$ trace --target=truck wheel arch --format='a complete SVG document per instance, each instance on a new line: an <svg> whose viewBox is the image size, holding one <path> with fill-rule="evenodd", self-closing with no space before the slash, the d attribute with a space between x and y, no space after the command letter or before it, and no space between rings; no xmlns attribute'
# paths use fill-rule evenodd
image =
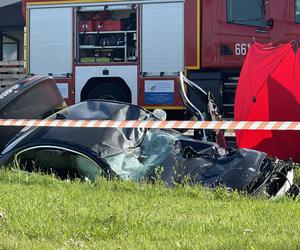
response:
<svg viewBox="0 0 300 250"><path fill-rule="evenodd" d="M106 99L120 101L130 103L132 102L132 94L130 89L126 83L122 78L118 77L92 77L87 81L82 90L80 96L81 101L83 101L89 99Z"/></svg>

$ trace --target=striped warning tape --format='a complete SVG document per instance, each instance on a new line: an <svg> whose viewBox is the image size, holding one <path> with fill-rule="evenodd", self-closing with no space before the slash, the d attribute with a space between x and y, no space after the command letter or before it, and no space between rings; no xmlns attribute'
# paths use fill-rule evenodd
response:
<svg viewBox="0 0 300 250"><path fill-rule="evenodd" d="M42 120L10 119L0 119L0 126L11 126L34 127L65 127L88 128L162 128L185 129L208 129L241 130L300 130L300 122L260 122L230 121L151 121L135 121L131 120L125 121L99 120Z"/></svg>

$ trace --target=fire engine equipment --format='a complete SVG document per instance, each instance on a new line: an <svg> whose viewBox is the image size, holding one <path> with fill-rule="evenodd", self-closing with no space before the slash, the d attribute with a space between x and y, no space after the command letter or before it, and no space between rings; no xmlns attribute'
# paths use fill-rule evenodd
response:
<svg viewBox="0 0 300 250"><path fill-rule="evenodd" d="M136 17L135 13L130 13L129 17L127 18L123 18L122 21L122 29L125 30L136 30Z"/></svg>
<svg viewBox="0 0 300 250"><path fill-rule="evenodd" d="M256 43L251 46L241 73L236 94L235 103L235 120L240 121L300 121L300 53L296 48L297 43L290 43L276 47L270 45L265 45ZM244 131L236 131L237 146L250 148L263 151L273 156L283 159L291 158L295 161L300 162L300 133L297 131Z"/></svg>
<svg viewBox="0 0 300 250"><path fill-rule="evenodd" d="M95 36L94 36L90 34L86 34L86 35L80 37L81 43L81 44L86 45L95 45L96 41Z"/></svg>
<svg viewBox="0 0 300 250"><path fill-rule="evenodd" d="M95 31L99 32L102 31L103 31L104 26L103 21L94 21L94 25Z"/></svg>
<svg viewBox="0 0 300 250"><path fill-rule="evenodd" d="M103 23L103 31L120 31L122 29L121 26L121 21L119 20L104 20Z"/></svg>
<svg viewBox="0 0 300 250"><path fill-rule="evenodd" d="M103 36L100 35L102 34L98 34L96 41L96 46L123 46L125 44L124 35L122 34L114 34L109 36L107 35L103 37Z"/></svg>
<svg viewBox="0 0 300 250"><path fill-rule="evenodd" d="M91 20L87 20L83 21L80 21L79 24L79 32L92 32L93 30L93 21Z"/></svg>

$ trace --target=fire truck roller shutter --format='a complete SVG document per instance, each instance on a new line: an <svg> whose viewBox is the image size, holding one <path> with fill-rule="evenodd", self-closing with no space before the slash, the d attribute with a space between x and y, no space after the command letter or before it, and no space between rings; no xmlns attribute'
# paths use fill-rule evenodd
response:
<svg viewBox="0 0 300 250"><path fill-rule="evenodd" d="M175 2L161 3L143 4L142 9L142 71L144 75L158 75L162 72L166 75L173 75L183 70L184 64L184 3L181 1L173 1Z"/></svg>
<svg viewBox="0 0 300 250"><path fill-rule="evenodd" d="M29 73L34 74L51 74L54 76L63 76L72 73L72 7L65 7L63 8L34 8L30 9L29 18L29 69Z"/></svg>

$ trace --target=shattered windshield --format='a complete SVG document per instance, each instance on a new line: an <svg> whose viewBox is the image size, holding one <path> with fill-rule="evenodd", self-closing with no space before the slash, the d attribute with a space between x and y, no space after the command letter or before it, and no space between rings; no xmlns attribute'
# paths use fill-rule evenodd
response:
<svg viewBox="0 0 300 250"><path fill-rule="evenodd" d="M169 156L175 145L175 142L183 135L176 133L169 133L164 130L150 129L146 134L143 141L140 146L133 149L129 149L119 154L105 158L105 159L113 170L123 179L138 180L142 178L150 171L157 167Z"/></svg>

